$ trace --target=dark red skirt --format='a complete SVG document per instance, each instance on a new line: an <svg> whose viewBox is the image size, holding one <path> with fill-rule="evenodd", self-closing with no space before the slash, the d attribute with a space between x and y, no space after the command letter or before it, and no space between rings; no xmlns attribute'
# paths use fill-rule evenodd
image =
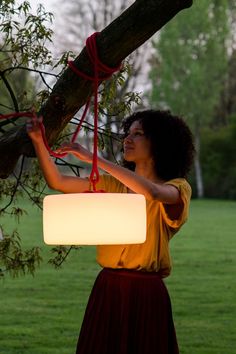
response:
<svg viewBox="0 0 236 354"><path fill-rule="evenodd" d="M82 325L77 347L76 354L177 354L179 353L173 321L170 299L165 285L160 276L156 273L143 272L130 270L109 269L105 268L99 274L96 280L90 296Z"/></svg>

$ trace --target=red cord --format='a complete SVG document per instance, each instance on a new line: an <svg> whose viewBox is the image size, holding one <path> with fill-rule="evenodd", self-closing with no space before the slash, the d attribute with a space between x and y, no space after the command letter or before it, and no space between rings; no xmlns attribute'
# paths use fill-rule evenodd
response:
<svg viewBox="0 0 236 354"><path fill-rule="evenodd" d="M0 119L3 119L16 118L24 116L27 117L31 117L34 115L32 114L34 113L30 112L24 111L26 112L16 112L8 114L0 114Z"/></svg>
<svg viewBox="0 0 236 354"><path fill-rule="evenodd" d="M70 61L68 63L69 67L78 75L88 80L93 81L94 85L94 140L93 155L92 170L90 176L90 181L93 187L93 190L96 191L96 185L99 180L99 174L97 161L98 159L97 153L98 147L98 91L99 81L107 79L115 72L119 70L121 65L115 68L111 68L102 63L99 59L97 51L96 39L99 33L96 32L86 39L86 47L89 58L94 67L94 76L92 77L79 71L74 65L74 63ZM102 72L103 76L99 76Z"/></svg>
<svg viewBox="0 0 236 354"><path fill-rule="evenodd" d="M98 157L97 153L98 147L98 109L99 105L98 100L98 91L99 81L105 80L111 77L112 74L120 69L121 65L114 68L111 68L102 63L99 59L97 51L96 39L99 34L100 33L96 32L86 39L86 47L89 58L94 68L94 76L90 76L82 72L77 68L75 67L74 62L68 60L68 65L72 70L76 74L89 81L93 81L94 85L94 140L93 153L92 170L90 176L90 181L93 187L93 191L96 192L96 185L99 180L98 162L97 164ZM51 155L57 158L63 157L67 155L67 153L56 153L52 151L48 144L45 133L45 128L42 122L40 126L44 143L47 149ZM36 112L16 112L10 114L4 115L0 115L0 119L14 118L22 116L31 117L35 116ZM77 128L72 137L72 142L74 142L81 128L83 122L86 116L90 103L90 97L86 104L80 123Z"/></svg>

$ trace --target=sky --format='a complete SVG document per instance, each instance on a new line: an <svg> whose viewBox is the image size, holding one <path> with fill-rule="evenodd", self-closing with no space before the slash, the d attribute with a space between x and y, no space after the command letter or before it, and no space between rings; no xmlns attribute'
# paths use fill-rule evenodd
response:
<svg viewBox="0 0 236 354"><path fill-rule="evenodd" d="M38 5L41 4L42 4L47 12L52 12L54 16L53 22L55 23L57 19L57 14L55 10L58 9L58 8L57 4L56 6L57 0L28 0L30 4L33 11L35 11ZM53 27L55 27L54 25ZM55 28L54 29L55 31Z"/></svg>
<svg viewBox="0 0 236 354"><path fill-rule="evenodd" d="M51 12L56 16L56 11L54 10L58 8L57 1L58 0L28 0L30 4L32 9L36 9L37 7L37 5L42 4L44 6L45 10Z"/></svg>
<svg viewBox="0 0 236 354"><path fill-rule="evenodd" d="M55 0L29 0L30 3L32 8L38 7L36 6L41 3L42 4L43 4L46 10L51 11L52 11L55 4Z"/></svg>
<svg viewBox="0 0 236 354"><path fill-rule="evenodd" d="M55 34L52 38L56 37L57 31L57 21L59 16L57 16L58 2L57 0L28 0L30 4L33 13L34 11L34 14L36 10L38 5L41 4L43 5L47 13L48 12L49 12L53 13L54 19L53 17L53 22L51 26L52 29ZM56 51L54 49L54 48L56 40L54 38L53 42L50 44L52 52ZM47 24L47 27L50 28L50 26L51 25Z"/></svg>

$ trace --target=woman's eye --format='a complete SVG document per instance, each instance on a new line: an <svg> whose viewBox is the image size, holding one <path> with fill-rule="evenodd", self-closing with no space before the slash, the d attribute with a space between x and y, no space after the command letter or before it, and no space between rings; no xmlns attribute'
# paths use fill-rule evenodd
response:
<svg viewBox="0 0 236 354"><path fill-rule="evenodd" d="M123 136L123 140L127 138L128 137L129 137L144 136L144 132L140 131L137 131L133 132L129 132L128 134L124 134Z"/></svg>

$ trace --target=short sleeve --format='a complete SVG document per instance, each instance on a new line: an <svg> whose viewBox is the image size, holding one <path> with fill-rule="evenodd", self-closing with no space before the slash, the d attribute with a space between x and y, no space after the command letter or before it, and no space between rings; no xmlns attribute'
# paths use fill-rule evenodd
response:
<svg viewBox="0 0 236 354"><path fill-rule="evenodd" d="M107 174L103 174L99 176L99 180L97 184L96 185L96 190L104 190L105 192L112 193L125 193L127 188L120 182L112 176ZM92 191L92 186L90 182L89 190Z"/></svg>
<svg viewBox="0 0 236 354"><path fill-rule="evenodd" d="M169 217L163 204L161 202L161 212L165 223L176 231L185 223L188 217L189 213L189 206L192 192L189 184L186 180L181 178L182 179L174 179L167 182L166 183L174 186L179 190L180 194L181 203L182 207L178 219L172 219Z"/></svg>

